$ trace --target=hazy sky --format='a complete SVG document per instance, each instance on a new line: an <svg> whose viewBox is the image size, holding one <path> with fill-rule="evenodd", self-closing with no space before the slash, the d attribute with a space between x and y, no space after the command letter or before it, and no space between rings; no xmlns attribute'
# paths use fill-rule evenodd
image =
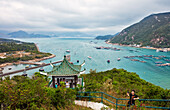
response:
<svg viewBox="0 0 170 110"><path fill-rule="evenodd" d="M170 11L170 0L0 0L0 30L10 30L8 31L22 30L34 32L39 31L53 31L51 32L60 31L74 31L91 33L96 34L114 34L120 31L124 28L140 20L144 17L154 13L165 12Z"/></svg>

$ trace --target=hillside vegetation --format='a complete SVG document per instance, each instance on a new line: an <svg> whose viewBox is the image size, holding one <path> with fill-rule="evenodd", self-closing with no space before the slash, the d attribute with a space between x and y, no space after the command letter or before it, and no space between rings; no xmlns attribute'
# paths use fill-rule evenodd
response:
<svg viewBox="0 0 170 110"><path fill-rule="evenodd" d="M136 90L136 94L141 98L139 99L170 99L170 90L164 89L160 87L146 81L142 79L135 73L131 72L127 72L126 70L122 69L118 69L114 68L114 69L102 72L95 73L97 72L95 70L91 70L90 73L91 74L86 74L80 75L84 78L85 84L85 90L88 91L101 91L109 94L117 98L128 98L126 94L127 92L131 92L132 89ZM154 102L153 103L147 102L149 104L153 104L157 106L168 106L169 103L170 105L170 102L166 103ZM127 104L127 101L123 102L121 103Z"/></svg>
<svg viewBox="0 0 170 110"><path fill-rule="evenodd" d="M23 61L32 60L36 58L40 58L47 57L51 55L50 53L39 52L35 44L34 43L22 42L17 40L7 39L0 38L0 53L6 53L5 55L1 55L7 57L5 58L0 58L0 64L4 63L8 63L6 62L10 63L12 62ZM28 53L30 54L28 55L23 55L21 58L20 55L15 53L18 51L23 51L23 54L27 52Z"/></svg>
<svg viewBox="0 0 170 110"><path fill-rule="evenodd" d="M109 40L110 43L117 43L126 45L133 44L140 44L143 46L161 47L170 47L170 12L165 13L153 14L151 15L146 17L142 20L141 21L126 28L121 31L118 35L114 37Z"/></svg>
<svg viewBox="0 0 170 110"><path fill-rule="evenodd" d="M103 36L98 36L94 39L101 40L107 40L114 37L116 35L105 35Z"/></svg>
<svg viewBox="0 0 170 110"><path fill-rule="evenodd" d="M66 87L61 87L57 89L53 88L50 88L46 85L48 85L49 81L47 77L39 74L40 73L35 73L35 74L32 78L21 76L15 76L10 79L9 77L6 77L6 79L2 81L1 79L0 82L0 101L1 107L4 106L0 109L11 110L81 110L90 110L90 109L83 107L74 105L74 101L76 97L76 90L70 89L64 88Z"/></svg>
<svg viewBox="0 0 170 110"><path fill-rule="evenodd" d="M37 49L34 43L30 43L18 41L19 40L6 39L0 38L0 53L4 52L15 51L24 51L22 50L27 51L37 51Z"/></svg>

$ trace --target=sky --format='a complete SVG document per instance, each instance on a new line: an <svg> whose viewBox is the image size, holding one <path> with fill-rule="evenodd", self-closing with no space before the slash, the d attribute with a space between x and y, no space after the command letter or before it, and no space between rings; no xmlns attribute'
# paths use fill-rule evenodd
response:
<svg viewBox="0 0 170 110"><path fill-rule="evenodd" d="M148 15L156 13L170 12L170 0L0 0L0 30L14 31L21 30L32 32L80 32L97 35L114 34L129 26L134 23L138 22Z"/></svg>

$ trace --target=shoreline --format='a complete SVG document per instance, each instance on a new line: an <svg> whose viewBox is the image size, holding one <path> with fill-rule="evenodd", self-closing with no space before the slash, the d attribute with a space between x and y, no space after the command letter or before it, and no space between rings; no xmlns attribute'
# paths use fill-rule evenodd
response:
<svg viewBox="0 0 170 110"><path fill-rule="evenodd" d="M156 49L160 50L164 50L161 48L149 47L138 47L126 45L124 45L116 43L104 42L107 44L116 45L128 47L140 48L147 49L158 50ZM165 48L163 48L168 50L166 51L170 51L170 48Z"/></svg>
<svg viewBox="0 0 170 110"><path fill-rule="evenodd" d="M53 54L47 57L45 57L38 59L37 58L32 60L28 60L26 61L34 62L38 62L49 59L54 58L56 55ZM6 63L0 64L0 68L7 67L5 66L10 66L15 64L19 65L17 64L23 64L21 62L23 61L16 61L18 62Z"/></svg>

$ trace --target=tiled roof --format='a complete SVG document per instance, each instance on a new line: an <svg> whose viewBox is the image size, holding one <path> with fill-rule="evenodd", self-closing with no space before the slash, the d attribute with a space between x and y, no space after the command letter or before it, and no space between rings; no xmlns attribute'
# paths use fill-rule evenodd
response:
<svg viewBox="0 0 170 110"><path fill-rule="evenodd" d="M77 65L71 64L71 63L67 61L66 57L64 55L64 59L60 65L54 66L51 72L47 72L48 75L51 76L63 76L78 75L81 71L82 73L81 69L82 65Z"/></svg>

